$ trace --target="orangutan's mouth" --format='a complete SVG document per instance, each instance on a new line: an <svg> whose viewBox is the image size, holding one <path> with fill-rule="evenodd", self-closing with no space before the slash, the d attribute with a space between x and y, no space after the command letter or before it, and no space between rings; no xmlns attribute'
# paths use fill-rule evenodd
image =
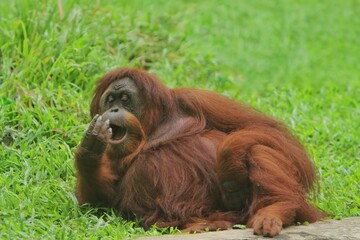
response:
<svg viewBox="0 0 360 240"><path fill-rule="evenodd" d="M110 124L110 128L112 129L112 133L111 140L114 141L118 142L124 140L126 136L127 131L126 128L122 127L112 124Z"/></svg>

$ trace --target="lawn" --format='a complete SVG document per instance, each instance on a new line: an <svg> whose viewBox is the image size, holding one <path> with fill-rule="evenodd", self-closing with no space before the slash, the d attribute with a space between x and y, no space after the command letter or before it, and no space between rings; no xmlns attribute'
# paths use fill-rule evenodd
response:
<svg viewBox="0 0 360 240"><path fill-rule="evenodd" d="M360 215L360 49L360 5L358 0L329 1L303 0L296 1L228 0L174 1L111 0L105 1L73 0L44 1L2 0L0 6L0 239L115 239L177 232L177 229L161 229L154 227L146 232L138 223L123 220L112 211L79 206L74 196L75 172L73 161L74 152L90 120L89 106L97 79L107 71L122 66L132 66L144 68L156 74L170 87L185 86L213 90L250 105L285 122L305 145L316 164L319 180L310 199L319 208L332 214L333 219Z"/></svg>

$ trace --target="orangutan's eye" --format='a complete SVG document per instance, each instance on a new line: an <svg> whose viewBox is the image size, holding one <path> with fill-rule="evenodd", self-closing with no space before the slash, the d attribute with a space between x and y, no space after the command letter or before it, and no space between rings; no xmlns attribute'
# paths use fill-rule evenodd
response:
<svg viewBox="0 0 360 240"><path fill-rule="evenodd" d="M115 100L114 96L110 95L107 97L107 98L106 102L109 103L113 103Z"/></svg>
<svg viewBox="0 0 360 240"><path fill-rule="evenodd" d="M128 102L129 100L130 99L128 94L124 93L121 95L121 96L120 100L124 103Z"/></svg>

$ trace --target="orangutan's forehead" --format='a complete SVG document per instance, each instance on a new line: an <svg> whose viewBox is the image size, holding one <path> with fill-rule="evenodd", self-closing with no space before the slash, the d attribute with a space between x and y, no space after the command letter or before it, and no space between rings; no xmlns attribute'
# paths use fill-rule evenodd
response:
<svg viewBox="0 0 360 240"><path fill-rule="evenodd" d="M112 89L114 90L118 90L125 87L130 85L130 87L133 83L131 79L126 77L127 78L122 78L116 81L112 84Z"/></svg>
<svg viewBox="0 0 360 240"><path fill-rule="evenodd" d="M125 85L126 87L126 83L119 81L115 82L115 83L113 87L114 90L118 90L124 87Z"/></svg>

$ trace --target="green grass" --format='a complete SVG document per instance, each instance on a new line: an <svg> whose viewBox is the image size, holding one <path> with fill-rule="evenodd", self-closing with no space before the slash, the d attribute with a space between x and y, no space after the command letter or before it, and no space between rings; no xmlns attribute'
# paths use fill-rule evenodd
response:
<svg viewBox="0 0 360 240"><path fill-rule="evenodd" d="M2 0L0 6L0 239L81 239L118 238L175 233L174 229L163 230L155 227L146 232L138 223L124 221L112 211L78 206L74 196L75 174L73 163L74 150L81 139L89 121L89 105L96 82L106 71L121 66L143 67L156 74L170 87L187 86L213 90L253 106L282 120L289 125L306 146L314 160L319 173L319 183L310 199L320 208L332 214L334 218L360 216L360 161L359 156L360 136L360 6L358 0L330 1L301 0L297 1L230 0L220 1L118 1L62 0L62 9L53 1Z"/></svg>

